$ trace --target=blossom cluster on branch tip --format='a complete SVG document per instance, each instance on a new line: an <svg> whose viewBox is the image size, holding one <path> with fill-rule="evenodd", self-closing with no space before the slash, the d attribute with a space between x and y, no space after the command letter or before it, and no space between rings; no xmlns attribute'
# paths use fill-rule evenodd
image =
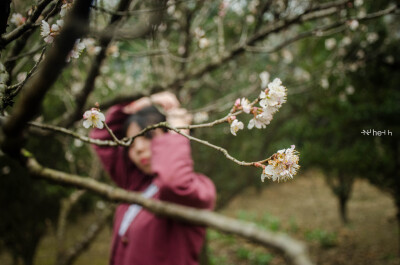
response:
<svg viewBox="0 0 400 265"><path fill-rule="evenodd" d="M92 109L87 111L83 114L83 118L84 120L83 125L85 128L94 127L101 129L104 127L105 117L103 113L102 114L98 108L92 108Z"/></svg>
<svg viewBox="0 0 400 265"><path fill-rule="evenodd" d="M261 181L264 182L265 178L280 182L281 181L286 181L289 179L293 179L293 177L297 172L300 167L298 164L299 160L299 153L295 150L295 146L292 144L291 148L279 150L278 152L274 154L268 162L268 166L262 165L263 171L261 177Z"/></svg>
<svg viewBox="0 0 400 265"><path fill-rule="evenodd" d="M261 86L262 90L258 98L260 107L253 107L249 100L245 98L239 99L236 100L232 112L239 110L243 110L244 113L251 114L254 116L249 122L247 128L251 129L255 127L259 129L265 128L270 123L273 118L273 116L286 101L287 94L286 89L282 84L282 82L279 78L275 78L273 81L268 83L269 77L269 72L262 72L260 75L261 82ZM240 130L244 128L243 123L237 120L236 117L230 116L227 121L231 124L231 133L236 136L236 133Z"/></svg>

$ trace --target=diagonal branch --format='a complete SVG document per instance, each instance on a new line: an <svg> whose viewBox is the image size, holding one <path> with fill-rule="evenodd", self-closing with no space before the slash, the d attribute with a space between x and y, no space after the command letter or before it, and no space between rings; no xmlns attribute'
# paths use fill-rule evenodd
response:
<svg viewBox="0 0 400 265"><path fill-rule="evenodd" d="M118 202L135 203L156 214L198 225L210 227L226 233L237 235L264 246L275 249L284 255L291 264L302 265L310 265L313 263L309 259L305 244L281 233L275 233L258 228L255 224L234 219L206 210L202 210L152 199L146 199L138 193L127 191L123 189L114 187L94 180L43 167L29 154L25 154L27 157L27 168L33 175L56 183L89 190L109 200Z"/></svg>

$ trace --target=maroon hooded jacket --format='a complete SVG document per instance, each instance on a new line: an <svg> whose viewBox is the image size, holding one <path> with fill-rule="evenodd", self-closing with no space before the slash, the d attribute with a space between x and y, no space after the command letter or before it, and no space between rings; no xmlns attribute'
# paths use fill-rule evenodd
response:
<svg viewBox="0 0 400 265"><path fill-rule="evenodd" d="M151 185L156 187L151 195L152 198L202 209L213 209L216 195L215 187L211 180L205 176L194 172L189 140L181 135L168 133L152 138L152 152L151 163L155 176L148 176L141 172L127 156L127 149L123 147L94 147L104 167L117 185L127 190L143 192ZM110 260L110 265L198 265L199 255L205 236L205 228L155 215L148 211L137 206L122 204L117 207L115 215ZM123 105L116 105L107 112L106 122L117 137L123 138L123 125L127 115L122 112ZM90 137L97 139L107 140L112 139L105 129L93 129ZM135 216L131 221L128 217L128 208L134 208ZM125 230L120 226L124 219L125 226Z"/></svg>

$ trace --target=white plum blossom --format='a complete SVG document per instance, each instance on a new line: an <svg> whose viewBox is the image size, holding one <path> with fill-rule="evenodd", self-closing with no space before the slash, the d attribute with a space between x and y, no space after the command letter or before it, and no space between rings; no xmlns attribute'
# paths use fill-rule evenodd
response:
<svg viewBox="0 0 400 265"><path fill-rule="evenodd" d="M277 107L279 108L282 104L286 102L286 88L282 85L282 81L278 78L275 78L273 81L268 84L268 89L267 87L266 91L262 91L259 96L261 100L260 102L260 106L264 108L273 107Z"/></svg>
<svg viewBox="0 0 400 265"><path fill-rule="evenodd" d="M271 112L271 108L265 108L262 113L258 114L255 115L253 119L250 120L248 125L248 129L253 129L251 128L255 127L259 129L264 128L270 123L273 118L272 114L277 110L273 109L272 110Z"/></svg>
<svg viewBox="0 0 400 265"><path fill-rule="evenodd" d="M243 122L239 121L236 118L231 124L230 128L231 132L235 137L238 131L243 129L244 127L244 126Z"/></svg>
<svg viewBox="0 0 400 265"><path fill-rule="evenodd" d="M46 21L42 20L41 27L41 36L44 37L44 41L47 43L51 43L54 41L54 37L58 35L64 23L64 21L62 20L57 20L56 24L51 25L51 28L50 26Z"/></svg>
<svg viewBox="0 0 400 265"><path fill-rule="evenodd" d="M265 178L271 179L274 181L285 181L289 179L293 179L297 172L300 167L298 164L299 160L298 152L295 150L295 146L292 144L291 148L285 149L280 150L272 156L271 160L268 161L268 165L265 167L261 176L261 181L262 179L263 183Z"/></svg>
<svg viewBox="0 0 400 265"><path fill-rule="evenodd" d="M249 114L252 108L252 107L248 99L244 98L242 98L240 104L242 108L245 113Z"/></svg>
<svg viewBox="0 0 400 265"><path fill-rule="evenodd" d="M17 26L21 26L26 22L26 18L19 13L13 13L11 18L10 22Z"/></svg>
<svg viewBox="0 0 400 265"><path fill-rule="evenodd" d="M68 62L73 58L77 59L85 48L85 46L84 42L81 42L80 39L77 39L75 43L73 48L68 55L66 61Z"/></svg>
<svg viewBox="0 0 400 265"><path fill-rule="evenodd" d="M270 76L270 74L266 71L262 71L264 72L261 72L259 76L261 80L261 89L265 89L267 86L269 82Z"/></svg>
<svg viewBox="0 0 400 265"><path fill-rule="evenodd" d="M86 111L83 115L84 120L83 125L85 128L94 127L99 128L97 129L102 129L104 125L103 122L105 121L105 117L104 114L99 111L100 110L96 108L92 108L91 110Z"/></svg>

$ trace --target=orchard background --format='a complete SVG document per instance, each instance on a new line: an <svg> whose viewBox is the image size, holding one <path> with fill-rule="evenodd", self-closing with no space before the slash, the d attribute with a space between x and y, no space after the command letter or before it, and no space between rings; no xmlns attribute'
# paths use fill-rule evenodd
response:
<svg viewBox="0 0 400 265"><path fill-rule="evenodd" d="M260 168L243 167L231 161L218 151L193 141L192 148L196 168L214 181L219 192L216 212L256 224L260 230L289 235L309 247L310 260L316 264L397 264L399 255L400 191L400 142L399 138L400 94L400 34L398 1L347 0L343 1L257 0L204 1L56 0L27 1L5 0L0 3L0 123L1 127L0 180L0 264L87 264L96 257L96 264L107 264L113 208L114 203L97 189L75 183L46 178L43 168L53 169L55 176L61 172L113 186L101 167L89 144L83 140L89 133L82 125L82 114L98 102L104 112L113 104L132 100L164 90L172 91L193 115L195 125L210 122L226 116L238 98L256 99L267 83L279 77L287 89L287 101L265 129L240 130L232 136L228 122L211 127L192 129L191 135L225 149L238 160L258 161L294 144L300 153L301 172L292 180L282 183L260 182ZM286 248L272 244L272 248L265 248L210 228L202 264L304 264ZM247 127L250 116L239 117ZM31 161L39 161L39 167Z"/></svg>

